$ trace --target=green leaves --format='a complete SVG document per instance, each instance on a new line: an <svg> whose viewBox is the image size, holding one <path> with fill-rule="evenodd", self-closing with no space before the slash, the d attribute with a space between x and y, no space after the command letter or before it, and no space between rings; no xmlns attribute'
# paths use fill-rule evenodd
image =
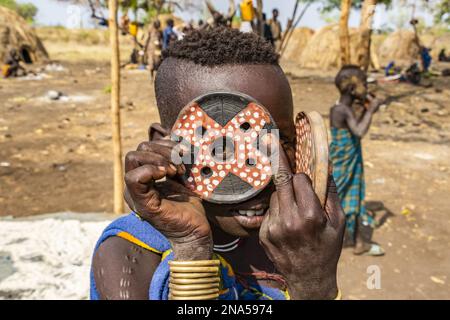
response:
<svg viewBox="0 0 450 320"><path fill-rule="evenodd" d="M19 4L14 0L0 0L0 6L2 6L10 9L15 11L26 20L29 22L33 22L34 18L37 13L38 9L37 8L34 4L30 3Z"/></svg>

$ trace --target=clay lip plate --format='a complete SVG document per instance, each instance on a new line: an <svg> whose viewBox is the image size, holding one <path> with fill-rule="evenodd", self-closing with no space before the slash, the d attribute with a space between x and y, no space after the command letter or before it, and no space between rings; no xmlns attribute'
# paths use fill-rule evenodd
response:
<svg viewBox="0 0 450 320"><path fill-rule="evenodd" d="M254 98L238 92L211 92L196 98L182 109L172 129L172 139L190 146L195 159L193 164L185 163L187 170L186 175L182 177L185 185L205 200L214 203L237 203L245 201L253 197L263 190L270 183L272 175L269 156L260 151L258 142L260 135L265 133L264 128L269 135L273 129L277 129L274 121L265 107L258 103ZM224 137L232 141L234 156L231 161L221 163L212 151L216 141ZM242 129L243 125L249 126L246 130Z"/></svg>

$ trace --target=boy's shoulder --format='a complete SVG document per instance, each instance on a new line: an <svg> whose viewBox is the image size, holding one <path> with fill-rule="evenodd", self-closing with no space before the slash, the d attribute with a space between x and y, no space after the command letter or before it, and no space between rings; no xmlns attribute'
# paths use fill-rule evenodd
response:
<svg viewBox="0 0 450 320"><path fill-rule="evenodd" d="M345 114L351 111L351 107L342 103L337 102L331 107L330 111L332 112L336 112Z"/></svg>

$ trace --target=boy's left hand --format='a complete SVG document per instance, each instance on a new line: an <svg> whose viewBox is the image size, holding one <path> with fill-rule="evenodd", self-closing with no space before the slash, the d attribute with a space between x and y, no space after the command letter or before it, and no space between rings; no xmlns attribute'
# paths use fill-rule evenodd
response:
<svg viewBox="0 0 450 320"><path fill-rule="evenodd" d="M289 294L292 299L335 299L338 292L336 279L337 265L340 256L345 222L345 217L341 207L334 182L331 177L325 209L322 208L320 202L313 189L311 181L305 174L293 174L283 148L280 145L280 158L279 169L274 178L276 190L271 198L269 211L260 229L260 241L270 259L274 264L278 272L286 279Z"/></svg>

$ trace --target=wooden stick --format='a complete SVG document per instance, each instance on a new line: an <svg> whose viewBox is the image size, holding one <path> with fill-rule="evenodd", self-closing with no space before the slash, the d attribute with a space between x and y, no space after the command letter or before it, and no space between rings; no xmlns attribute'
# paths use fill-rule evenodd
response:
<svg viewBox="0 0 450 320"><path fill-rule="evenodd" d="M306 3L302 10L302 11L294 23L289 31L289 34L287 35L287 39L285 39L284 44L284 46L282 42L282 48L280 52L280 58L283 55L288 45L290 39L295 29L301 20L308 9L312 4L312 2L307 2L309 3Z"/></svg>
<svg viewBox="0 0 450 320"><path fill-rule="evenodd" d="M118 33L118 25L117 21L118 7L117 0L109 0L109 19L110 43L112 52L111 57L111 105L112 127L113 152L114 172L114 214L122 214L124 211L123 196L124 185L123 181L122 158L121 130L120 111L120 57Z"/></svg>
<svg viewBox="0 0 450 320"><path fill-rule="evenodd" d="M264 36L264 32L263 15L263 1L261 0L257 0L257 26L258 32L257 32L260 36Z"/></svg>

